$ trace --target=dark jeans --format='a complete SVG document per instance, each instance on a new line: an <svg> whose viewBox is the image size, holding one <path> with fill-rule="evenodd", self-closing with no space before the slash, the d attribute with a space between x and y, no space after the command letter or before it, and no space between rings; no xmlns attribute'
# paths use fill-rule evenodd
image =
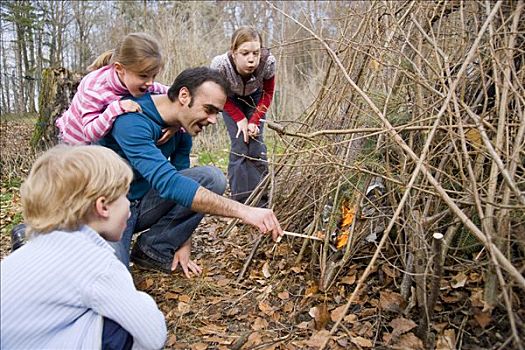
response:
<svg viewBox="0 0 525 350"><path fill-rule="evenodd" d="M117 323L110 319L104 317L103 320L102 346L102 350L128 350L132 348L133 342L133 338L129 332L128 332Z"/></svg>
<svg viewBox="0 0 525 350"><path fill-rule="evenodd" d="M172 263L174 254L182 244L188 240L204 216L171 200L161 198L156 190L151 189L142 199L131 204L130 208L131 214L121 240L113 243L109 242L116 251L117 256L125 265L129 267L129 255L133 233L149 230L140 234L136 241L141 251L157 261L164 263ZM226 180L224 174L217 168L210 166L203 166L180 170L181 174L195 180L203 187L217 194L222 195L226 187Z"/></svg>
<svg viewBox="0 0 525 350"><path fill-rule="evenodd" d="M249 143L245 143L242 134L236 137L238 130L236 123L229 114L223 111L223 117L231 142L231 148L229 157L228 176L232 198L240 202L244 203L253 191L268 172L267 151L263 136L264 128L264 122L259 125L260 133L256 138L250 138ZM238 96L229 97L230 100L243 112L247 119L251 117L262 95L262 89L250 95L242 97ZM263 207L267 201L267 197L265 193L258 204Z"/></svg>

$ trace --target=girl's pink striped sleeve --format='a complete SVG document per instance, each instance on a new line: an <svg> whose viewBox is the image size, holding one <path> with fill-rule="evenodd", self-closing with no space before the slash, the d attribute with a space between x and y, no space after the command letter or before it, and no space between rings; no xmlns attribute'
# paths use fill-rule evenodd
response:
<svg viewBox="0 0 525 350"><path fill-rule="evenodd" d="M160 83L156 82L155 81L150 89L150 92L154 94L166 94L169 88L169 87Z"/></svg>
<svg viewBox="0 0 525 350"><path fill-rule="evenodd" d="M117 116L118 116L124 113L120 105L118 100L111 102L101 114L100 111L88 111L82 108L82 124L87 141L91 142L95 142L99 140L107 134L111 128Z"/></svg>

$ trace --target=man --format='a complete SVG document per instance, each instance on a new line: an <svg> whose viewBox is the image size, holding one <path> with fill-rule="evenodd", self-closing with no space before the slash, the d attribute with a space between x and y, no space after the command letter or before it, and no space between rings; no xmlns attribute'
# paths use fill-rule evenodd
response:
<svg viewBox="0 0 525 350"><path fill-rule="evenodd" d="M133 99L141 106L142 112L127 113L117 118L111 132L99 143L114 150L129 162L135 173L128 197L131 202L131 213L126 230L121 241L114 246L120 259L127 265L129 261L129 252L133 233L150 229L138 237L131 253L131 260L138 266L170 273L180 264L187 277L200 274L202 270L190 257L191 249L191 235L202 219L205 213L237 218L247 224L253 225L276 240L283 232L272 210L247 206L221 196L226 188L226 179L220 170L210 166L189 168L189 156L192 144L191 136L195 136L210 124L214 124L226 101L228 85L218 72L206 67L186 69L178 76L166 95L146 95ZM162 145L155 144L166 127L184 128Z"/></svg>

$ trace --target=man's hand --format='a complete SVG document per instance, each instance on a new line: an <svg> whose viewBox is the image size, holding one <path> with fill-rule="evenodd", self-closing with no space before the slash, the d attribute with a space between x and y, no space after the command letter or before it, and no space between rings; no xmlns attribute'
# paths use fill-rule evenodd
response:
<svg viewBox="0 0 525 350"><path fill-rule="evenodd" d="M180 263L184 273L187 278L192 278L192 273L197 276L201 274L202 270L200 266L196 264L193 260L190 259L191 253L191 238L190 238L175 252L172 264L172 271L175 271L179 264Z"/></svg>
<svg viewBox="0 0 525 350"><path fill-rule="evenodd" d="M142 112L142 110L140 106L137 102L130 100L120 100L119 103L120 106L123 111L127 113L128 112Z"/></svg>
<svg viewBox="0 0 525 350"><path fill-rule="evenodd" d="M269 209L248 206L227 198L218 195L210 191L203 187L199 187L194 197L191 209L196 212L219 215L227 217L232 217L240 219L245 223L257 227L263 234L271 234L274 241L284 234L284 233L273 211Z"/></svg>
<svg viewBox="0 0 525 350"><path fill-rule="evenodd" d="M238 138L241 133L243 134L243 138L245 143L248 143L249 141L248 126L248 121L245 117L244 119L236 123L238 128L237 135L236 133L236 138Z"/></svg>
<svg viewBox="0 0 525 350"><path fill-rule="evenodd" d="M252 123L248 123L248 128L247 126L248 132L248 136L251 137L257 137L259 134L260 130L258 126L256 124Z"/></svg>
<svg viewBox="0 0 525 350"><path fill-rule="evenodd" d="M271 234L273 240L277 241L279 237L283 235L284 233L275 215L272 210L268 209L253 207L246 207L243 215L241 219L244 223L252 225L256 227L264 234Z"/></svg>
<svg viewBox="0 0 525 350"><path fill-rule="evenodd" d="M158 139L157 144L159 146L167 142L170 138L174 136L174 134L180 130L180 127L168 127L163 129L162 130L163 133L162 136Z"/></svg>

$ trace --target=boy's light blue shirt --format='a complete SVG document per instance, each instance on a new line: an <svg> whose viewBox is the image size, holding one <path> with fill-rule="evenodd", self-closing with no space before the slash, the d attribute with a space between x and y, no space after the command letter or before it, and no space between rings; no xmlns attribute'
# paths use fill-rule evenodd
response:
<svg viewBox="0 0 525 350"><path fill-rule="evenodd" d="M161 349L166 339L166 326L164 317L151 297L145 293L136 290L129 271L116 257L112 248L99 234L87 226L83 226L79 231L72 232L54 231L48 234L38 235L33 238L25 245L9 255L1 262L0 287L0 313L1 331L0 349L100 349L102 337L102 317L110 318L131 333L134 338L134 347L150 349Z"/></svg>

